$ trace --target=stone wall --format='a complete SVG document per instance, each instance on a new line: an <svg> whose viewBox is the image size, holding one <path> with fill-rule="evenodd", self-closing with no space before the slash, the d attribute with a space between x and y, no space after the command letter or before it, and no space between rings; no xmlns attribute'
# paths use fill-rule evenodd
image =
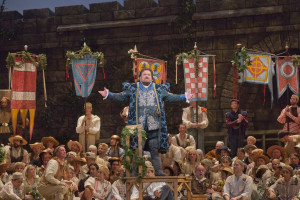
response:
<svg viewBox="0 0 300 200"><path fill-rule="evenodd" d="M132 64L127 51L136 45L140 53L168 60L168 80L171 84L171 92L176 93L184 93L183 66L179 66L178 85L175 85L175 54L194 48L193 42L197 42L199 49L207 53L216 55L216 66L217 98L212 97L213 78L212 65L209 66L209 97L207 102L199 102L207 108L210 124L206 133L224 131L224 113L229 110L229 101L232 97L232 86L233 74L230 62L236 49L236 44L241 43L248 48L273 53L284 51L284 47L287 41L292 50L299 54L300 4L297 0L196 0L195 9L187 22L192 22L193 31L188 29L186 33L178 32L178 24L181 28L184 24L179 24L179 20L189 16L185 14L186 4L184 0L159 0L157 4L154 0L125 0L124 7L117 2L91 4L88 9L81 5L54 8L55 12L48 9L42 9L24 10L23 15L15 11L4 12L1 18L0 62L1 66L0 81L1 89L7 88L8 77L7 71L4 67L7 53L21 51L26 43L30 52L47 54L48 62L46 76L48 99L48 109L44 108L41 72L38 73L37 114L33 140L39 140L42 136L50 134L58 138L61 142L71 139L76 139L75 129L77 117L82 114L83 100L75 96L71 73L70 79L65 80L66 62L65 54L67 50L78 51L82 46L84 41L90 46L93 51L101 51L106 55L105 71L106 79L104 80L102 70L98 71L93 93L88 100L94 103L94 113L101 117L101 138L108 138L111 134L120 133L124 124L118 114L125 105L107 101L103 101L96 91L106 87L115 92L121 90L121 82L132 81ZM238 87L242 110L246 109L249 114L249 130L279 129L281 125L275 122L280 110L286 103L286 97L277 102L275 95L275 103L270 110L270 95L266 87L266 101L264 106L264 89L263 85L243 84ZM175 134L181 121L182 108L188 105L184 103L166 103L166 107L169 132Z"/></svg>

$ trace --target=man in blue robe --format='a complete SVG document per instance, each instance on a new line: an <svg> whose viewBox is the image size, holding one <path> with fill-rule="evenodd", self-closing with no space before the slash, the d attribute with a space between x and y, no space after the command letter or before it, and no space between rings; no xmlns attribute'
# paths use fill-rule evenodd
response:
<svg viewBox="0 0 300 200"><path fill-rule="evenodd" d="M147 134L147 138L144 150L150 151L151 157L151 161L155 169L156 175L159 176L165 175L162 170L161 164L161 160L158 153L167 153L169 148L166 119L163 101L169 102L185 101L193 96L190 93L179 95L169 93L169 84L157 84L153 83L153 72L148 68L144 68L139 72L140 82L134 83L123 83L123 92L119 93L115 93L109 92L105 87L104 91L98 91L105 98L112 99L118 101L129 101L128 125L134 125L141 124ZM132 137L130 142L131 148L137 148L138 146L137 137Z"/></svg>

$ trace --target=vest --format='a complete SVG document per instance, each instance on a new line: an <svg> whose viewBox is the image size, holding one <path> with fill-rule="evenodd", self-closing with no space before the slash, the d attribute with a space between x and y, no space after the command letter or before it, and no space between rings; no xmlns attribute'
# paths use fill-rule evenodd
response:
<svg viewBox="0 0 300 200"><path fill-rule="evenodd" d="M61 180L64 174L65 168L65 163L61 164L60 163L58 159L59 158L54 157L56 158L52 158L58 162L58 169L55 175L54 174L54 178L59 179L57 180ZM41 182L44 184L51 184L46 180L45 176L45 172L40 179L40 183Z"/></svg>
<svg viewBox="0 0 300 200"><path fill-rule="evenodd" d="M10 147L10 153L11 163L20 162L22 162L24 153L24 150L22 146L21 148L21 152L20 157L15 158L17 157L13 157L12 152L12 147Z"/></svg>
<svg viewBox="0 0 300 200"><path fill-rule="evenodd" d="M185 148L188 146L190 145L188 144L190 143L186 142L186 146L181 146L180 144L178 135L175 136L177 143L177 145L182 147ZM189 134L185 134L187 135L187 139L190 139L190 135Z"/></svg>
<svg viewBox="0 0 300 200"><path fill-rule="evenodd" d="M290 107L290 111L293 116L298 117L298 111L297 113L298 107ZM295 121L289 117L287 115L286 119L286 123L293 122L295 123Z"/></svg>

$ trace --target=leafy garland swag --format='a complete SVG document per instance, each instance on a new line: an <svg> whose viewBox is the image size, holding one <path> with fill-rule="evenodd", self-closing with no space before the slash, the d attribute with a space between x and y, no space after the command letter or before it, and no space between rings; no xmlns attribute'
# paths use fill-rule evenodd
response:
<svg viewBox="0 0 300 200"><path fill-rule="evenodd" d="M131 173L135 171L136 173L137 171L137 182L140 182L145 175L147 170L147 167L145 163L145 158L143 157L138 156L138 148L131 148L126 145L126 138L127 136L134 137L134 136L137 137L138 133L138 132L137 128L134 128L130 129L126 127L124 128L123 129L121 135L121 144L124 149L125 153L123 161L123 165L127 171L128 170ZM142 139L142 145L144 145L146 140L146 131L144 130L141 131ZM139 166L142 166L142 173L138 173ZM123 177L122 181L124 182L126 181ZM126 159L128 155L129 159L129 160ZM134 165L133 163L134 161Z"/></svg>
<svg viewBox="0 0 300 200"><path fill-rule="evenodd" d="M16 67L20 67L24 65L26 62L30 61L36 67L38 67L43 70L46 68L47 62L46 56L45 54L41 54L37 55L38 56L33 55L27 51L22 51L21 54L18 54L8 53L8 55L6 59L6 66L8 69L14 66ZM22 58L21 62L17 64L15 61L15 56L21 56ZM36 58L36 62L35 60Z"/></svg>

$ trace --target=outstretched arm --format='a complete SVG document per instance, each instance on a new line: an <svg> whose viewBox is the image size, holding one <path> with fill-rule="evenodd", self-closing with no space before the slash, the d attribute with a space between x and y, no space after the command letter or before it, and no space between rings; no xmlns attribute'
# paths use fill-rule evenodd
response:
<svg viewBox="0 0 300 200"><path fill-rule="evenodd" d="M108 99L112 99L118 101L128 101L130 96L130 95L126 90L120 93L115 93L109 92L105 87L103 91L98 91L99 94L101 94L104 100L108 98Z"/></svg>

